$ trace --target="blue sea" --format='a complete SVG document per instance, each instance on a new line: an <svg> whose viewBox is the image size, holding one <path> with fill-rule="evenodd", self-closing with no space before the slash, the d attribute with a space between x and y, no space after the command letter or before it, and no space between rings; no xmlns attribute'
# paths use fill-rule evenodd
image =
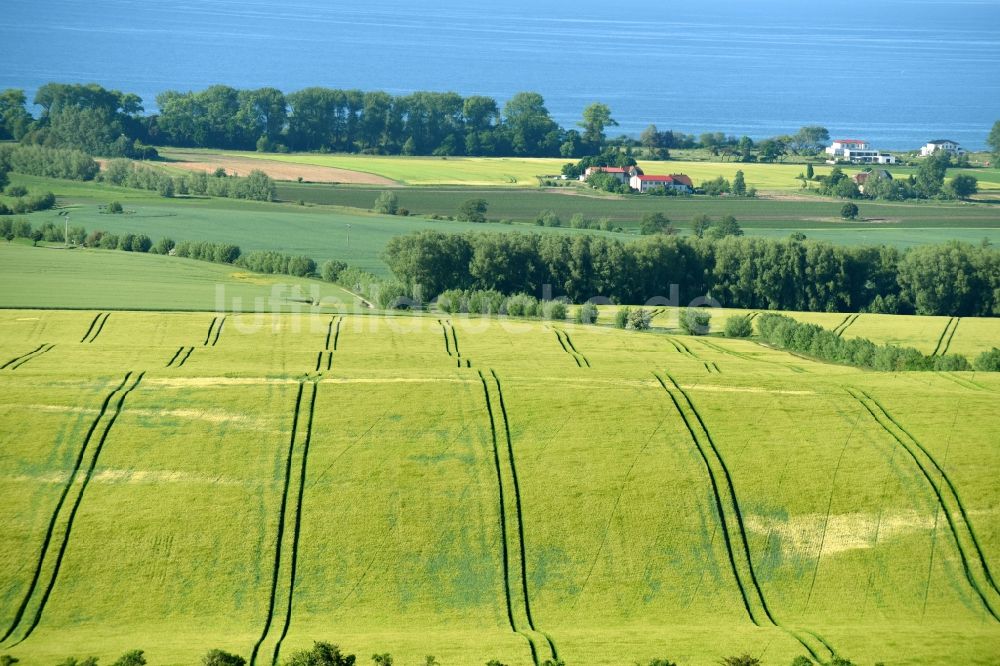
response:
<svg viewBox="0 0 1000 666"><path fill-rule="evenodd" d="M355 3L313 0L157 0L6 0L0 27L0 88L17 87L31 95L45 82L92 82L140 94L148 110L155 110L155 94L168 89L197 90L218 82L237 87L274 86L287 92L313 85L404 93L428 90L490 95L501 101L522 90L542 92L552 115L564 126L574 125L587 103L607 102L620 125L612 131L636 135L647 125L693 133L719 131L758 138L793 131L805 124L826 125L834 136L867 139L884 149L914 148L931 139L950 138L972 149L982 149L989 129L1000 116L1000 2L983 0L704 0L700 2L608 2L604 0L508 1L503 2L370 0Z"/></svg>

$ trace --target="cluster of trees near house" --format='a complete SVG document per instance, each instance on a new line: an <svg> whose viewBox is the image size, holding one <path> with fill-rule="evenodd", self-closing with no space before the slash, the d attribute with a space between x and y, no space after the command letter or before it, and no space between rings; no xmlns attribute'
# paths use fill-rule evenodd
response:
<svg viewBox="0 0 1000 666"><path fill-rule="evenodd" d="M586 235L570 237L533 234L472 233L459 235L428 230L391 238L383 256L396 278L414 296L430 299L449 289L484 289L506 294L544 294L580 303L596 298L619 303L635 303L686 304L707 296L728 307L781 310L901 313L960 316L1000 316L1000 251L990 246L953 242L904 250L881 246L835 246L827 243L795 239L781 240L728 236L715 240L657 234L631 243Z"/></svg>
<svg viewBox="0 0 1000 666"><path fill-rule="evenodd" d="M818 182L818 191L822 194L851 199L861 198L894 201L913 199L966 199L978 191L978 178L968 174L958 174L945 184L946 171L952 164L950 154L943 152L938 152L920 161L916 173L904 178L883 177L884 169L873 169L864 183L863 191L854 180L836 166L825 176L813 177L809 169L803 177L804 182L814 179Z"/></svg>

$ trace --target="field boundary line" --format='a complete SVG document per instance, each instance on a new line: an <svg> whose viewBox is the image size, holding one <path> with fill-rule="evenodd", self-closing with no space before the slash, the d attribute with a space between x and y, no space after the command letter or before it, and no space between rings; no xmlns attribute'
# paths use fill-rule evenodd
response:
<svg viewBox="0 0 1000 666"><path fill-rule="evenodd" d="M305 435L302 450L302 458L296 507L290 567L289 584L286 613L283 628L274 649L272 660L272 666L276 665L283 641L287 635L291 623L297 567L299 541L301 532L302 512L307 471L308 457L311 440L316 400L318 392L318 382L311 382L312 391L309 403Z"/></svg>
<svg viewBox="0 0 1000 666"><path fill-rule="evenodd" d="M94 421L78 457L78 463L65 488L66 495L74 483L80 465L99 421L107 414L107 407L115 393L119 394L114 409L94 447L94 451L68 515L62 539L58 548L49 581L40 599L32 621L22 637L8 647L12 648L27 640L40 623L45 607L57 581L62 562L70 540L75 518L94 472L108 436L123 409L126 397L138 387L146 372L139 373L129 388L123 388L133 373L129 372L118 389L110 393L104 404L102 411ZM53 515L53 526L58 517L58 510L62 508L62 503L65 493ZM39 572L45 558L44 554L39 562Z"/></svg>
<svg viewBox="0 0 1000 666"><path fill-rule="evenodd" d="M948 499L956 505L962 524L966 538L970 541L981 569L980 574L994 593L1000 594L967 514L956 489L944 471L929 452L903 427L890 414L876 399L862 389L849 387L847 391L871 416L875 422L899 444L909 455L931 487L944 514L960 557L965 575L973 592L979 597L985 609L999 623L1000 616L993 607L972 569L972 560L959 534L960 529L946 500L947 491L942 491L945 485L950 493ZM935 483L927 463L918 456L915 448L920 450L939 474L943 483ZM887 422L893 425L895 429L888 427ZM906 439L909 439L912 445L907 445Z"/></svg>
<svg viewBox="0 0 1000 666"><path fill-rule="evenodd" d="M261 646L270 630L274 614L278 581L280 573L282 548L285 526L285 517L287 506L289 488L292 472L292 460L299 419L304 386L304 382L299 381L293 416L292 427L287 451L282 498L280 505L275 544L275 553L268 607L267 616L261 635L254 645L249 662L250 666L254 666Z"/></svg>
<svg viewBox="0 0 1000 666"><path fill-rule="evenodd" d="M50 519L49 523L38 557L35 570L27 591L16 613L11 625L0 638L0 643L6 640L15 630L30 600L38 581L46 554L55 528L59 513L74 483L74 479L82 464L87 448L95 430L106 412L108 406L116 393L122 390L130 378L132 373L128 372L118 386L111 391L105 398L97 415L90 425L76 458L74 466L63 488L62 492Z"/></svg>

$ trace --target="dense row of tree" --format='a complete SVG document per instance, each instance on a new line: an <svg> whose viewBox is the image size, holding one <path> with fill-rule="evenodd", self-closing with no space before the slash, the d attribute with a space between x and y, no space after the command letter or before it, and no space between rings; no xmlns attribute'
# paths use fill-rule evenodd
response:
<svg viewBox="0 0 1000 666"><path fill-rule="evenodd" d="M105 168L98 176L99 180L115 185L158 192L161 196L168 197L179 195L202 195L261 201L273 201L276 196L276 186L272 179L261 170L252 170L247 177L227 176L224 170L220 169L211 175L205 172L197 172L172 176L165 172L125 159L116 159L108 162Z"/></svg>
<svg viewBox="0 0 1000 666"><path fill-rule="evenodd" d="M995 349L982 353L976 358L974 367L965 356L954 354L938 356L927 355L914 348L887 344L877 344L865 338L845 338L830 330L815 324L803 323L783 315L766 313L757 318L758 334L766 341L781 348L808 354L825 361L846 364L879 371L964 371L974 369L985 371L995 371L1000 350Z"/></svg>
<svg viewBox="0 0 1000 666"><path fill-rule="evenodd" d="M99 172L100 166L91 156L79 150L27 145L6 144L0 146L0 172L13 171L21 174L82 181L92 180Z"/></svg>
<svg viewBox="0 0 1000 666"><path fill-rule="evenodd" d="M729 307L815 311L864 311L964 316L1000 316L1000 252L991 247L954 242L902 251L890 247L836 246L821 242L728 236L716 241L661 235L626 244L617 240L587 236L481 233L458 235L427 230L390 239L384 257L397 279L427 300L449 289L485 289L507 294L522 293L562 296L579 303L597 297L621 303L644 303L659 298L664 303L685 304L707 296Z"/></svg>

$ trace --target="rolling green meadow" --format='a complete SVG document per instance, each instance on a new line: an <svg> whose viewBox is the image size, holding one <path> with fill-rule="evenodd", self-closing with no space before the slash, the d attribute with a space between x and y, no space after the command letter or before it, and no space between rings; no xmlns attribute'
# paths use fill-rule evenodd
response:
<svg viewBox="0 0 1000 666"><path fill-rule="evenodd" d="M999 372L877 372L829 363L720 333L727 318L755 311L715 308L709 336L682 335L677 308L655 306L651 331L618 330L611 325L618 306L600 306L598 324L378 311L336 284L169 256L18 241L0 243L0 486L0 654L40 666L93 656L108 664L127 650L141 648L154 666L190 666L216 647L245 657L252 666L274 666L319 640L338 644L366 664L371 654L391 652L397 664L483 664L495 659L508 666L637 664L665 658L684 666L709 666L730 655L750 653L768 666L786 666L799 655L821 664L843 656L858 665L995 664L1000 653L1000 466ZM529 186L540 160L444 160L314 155L317 164L360 169L362 158L398 182L422 172L431 184L393 189L416 216L382 216L367 211L384 187L280 182L278 203L185 197L166 199L144 191L13 174L11 182L58 195L58 209L24 215L36 228L68 211L71 226L194 241L205 240L341 261L386 277L383 249L393 236L419 230L594 234L632 240L644 212L662 212L683 229L695 214L736 215L749 235L784 237L795 231L832 242L919 245L951 238L1000 241L1000 218L989 204L860 204L867 221L839 222L836 201L811 197L755 200L583 196ZM1000 345L1000 318L786 312L850 337L972 357ZM544 209L620 221L623 233L536 226L528 221ZM474 196L490 201L489 217L514 220L508 225L435 220ZM120 200L126 213L107 216L100 207Z"/></svg>
<svg viewBox="0 0 1000 666"><path fill-rule="evenodd" d="M362 656L385 651L407 665L434 654L442 664L531 664L557 655L568 664L626 664L659 657L699 666L745 651L777 665L811 653L825 662L835 653L864 664L993 663L1000 647L1000 595L992 583L1000 552L1000 499L994 477L1000 428L994 414L1000 378L980 373L874 373L816 362L746 341L540 322L338 313L321 307L297 314L7 310L0 312L2 364L0 505L7 538L0 565L0 650L29 665L59 662L70 654L109 658L138 647L156 664L190 664L217 647L267 663L326 639Z"/></svg>

